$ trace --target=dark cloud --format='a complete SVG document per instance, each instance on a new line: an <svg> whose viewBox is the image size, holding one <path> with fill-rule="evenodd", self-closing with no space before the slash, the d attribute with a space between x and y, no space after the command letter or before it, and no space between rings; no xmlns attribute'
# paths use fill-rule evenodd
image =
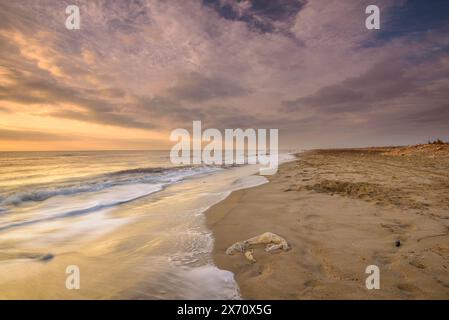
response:
<svg viewBox="0 0 449 320"><path fill-rule="evenodd" d="M318 111L337 112L342 110L347 111L349 106L355 107L353 111L359 111L366 108L371 103L397 97L414 88L410 80L405 77L403 68L394 63L388 62L376 65L360 76L347 79L334 85L324 87L320 89L314 94L292 100L287 100L282 102L283 107L281 111L286 111L291 112L300 110L304 108L313 108ZM396 81L399 79L403 81Z"/></svg>
<svg viewBox="0 0 449 320"><path fill-rule="evenodd" d="M204 110L196 107L186 107L179 102L167 96L157 96L153 97L143 96L136 96L135 98L136 102L133 104L133 108L140 110L144 112L148 112L151 117L155 119L168 119L172 126L188 123L194 120L205 118Z"/></svg>
<svg viewBox="0 0 449 320"><path fill-rule="evenodd" d="M203 4L214 9L219 15L225 19L233 21L238 21L246 23L249 29L255 31L263 33L270 33L277 32L281 33L288 32L288 29L292 24L295 17L305 4L305 1L295 0L251 0L247 1L235 0L228 1L218 0L203 0Z"/></svg>
<svg viewBox="0 0 449 320"><path fill-rule="evenodd" d="M414 119L418 121L419 115L430 120L426 114L435 109L441 108L441 104L449 100L449 92L442 89L442 82L448 82L449 66L431 61L427 61L421 65L410 65L400 61L386 61L376 65L360 76L347 79L337 84L321 88L314 94L282 102L281 112L295 112L309 110L323 114L324 118L333 114L343 114L347 113L362 114L377 113L388 110L388 117L392 116L405 117L404 110L404 105L408 106L408 112L414 113ZM420 111L415 113L415 109L428 109L424 112ZM446 115L439 110L436 114Z"/></svg>
<svg viewBox="0 0 449 320"><path fill-rule="evenodd" d="M181 101L196 102L202 102L219 98L225 98L240 97L248 95L252 90L243 87L235 80L233 80L218 76L208 76L198 73L190 73L181 78L176 85L168 90L168 95Z"/></svg>
<svg viewBox="0 0 449 320"><path fill-rule="evenodd" d="M438 106L429 106L427 110L419 110L411 112L408 114L404 114L401 118L401 120L409 123L422 124L434 126L438 125L442 125L446 127L449 122L449 103L443 102ZM449 94L447 94L446 101L449 101Z"/></svg>

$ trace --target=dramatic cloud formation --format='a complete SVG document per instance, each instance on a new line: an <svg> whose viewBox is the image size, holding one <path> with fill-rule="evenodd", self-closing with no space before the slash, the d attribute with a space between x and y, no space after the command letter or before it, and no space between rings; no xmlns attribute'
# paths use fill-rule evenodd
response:
<svg viewBox="0 0 449 320"><path fill-rule="evenodd" d="M281 146L289 148L415 143L438 137L449 140L449 4L445 1L375 1L381 10L381 30L365 29L365 9L372 1L302 0L133 0L111 0L77 1L81 14L81 30L65 29L65 7L73 2L52 0L0 2L0 150L53 149L157 149L170 147L169 132L176 127L190 128L192 120L202 120L205 126L218 128L259 127L280 129Z"/></svg>

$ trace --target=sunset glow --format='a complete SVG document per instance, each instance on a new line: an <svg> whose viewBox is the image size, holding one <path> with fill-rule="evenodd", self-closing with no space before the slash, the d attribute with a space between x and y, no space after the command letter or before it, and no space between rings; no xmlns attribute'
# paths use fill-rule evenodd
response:
<svg viewBox="0 0 449 320"><path fill-rule="evenodd" d="M377 1L382 13L382 29L369 31L364 27L366 1L346 1L335 6L325 1L274 1L271 9L264 8L261 2L252 6L246 1L225 4L218 1L88 1L80 4L81 30L66 30L65 25L67 1L3 1L0 6L0 150L166 149L170 147L169 132L175 128L188 126L193 120L202 120L206 126L219 128L268 127L279 128L281 147L346 146L415 143L434 137L448 138L448 75L449 69L447 20L436 14L432 20L426 19L429 8L406 7L405 2ZM420 21L418 28L411 21ZM408 24L411 32L405 32Z"/></svg>

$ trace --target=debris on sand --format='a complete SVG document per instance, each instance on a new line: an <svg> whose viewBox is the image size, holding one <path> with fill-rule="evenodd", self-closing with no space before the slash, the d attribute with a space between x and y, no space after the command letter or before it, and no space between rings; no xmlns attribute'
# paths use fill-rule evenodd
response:
<svg viewBox="0 0 449 320"><path fill-rule="evenodd" d="M237 242L232 245L226 250L226 254L231 255L238 253L244 253L245 257L253 263L257 261L254 259L252 250L247 250L252 246L262 244L266 244L265 251L270 253L281 249L285 251L290 248L286 240L280 236L270 232L266 232L264 233L246 240Z"/></svg>
<svg viewBox="0 0 449 320"><path fill-rule="evenodd" d="M253 250L249 250L244 253L246 259L253 263L257 262L256 261L254 257L253 256Z"/></svg>

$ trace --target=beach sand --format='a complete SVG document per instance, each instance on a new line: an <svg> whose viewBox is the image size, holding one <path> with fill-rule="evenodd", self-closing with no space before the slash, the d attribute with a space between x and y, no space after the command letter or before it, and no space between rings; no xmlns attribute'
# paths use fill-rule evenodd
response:
<svg viewBox="0 0 449 320"><path fill-rule="evenodd" d="M206 213L207 224L214 234L214 260L218 267L233 272L243 298L248 299L449 299L449 146L423 146L406 148L382 148L308 151L299 155L298 159L280 166L278 173L269 177L270 182L260 186L233 192L228 198L209 209ZM241 254L225 255L226 249L236 241L244 240L268 231L275 233L285 238L291 246L290 250L267 254L262 246L254 248L254 257L257 261L253 264ZM368 290L364 283L369 275L364 272L368 265L377 265L380 270L380 289Z"/></svg>

